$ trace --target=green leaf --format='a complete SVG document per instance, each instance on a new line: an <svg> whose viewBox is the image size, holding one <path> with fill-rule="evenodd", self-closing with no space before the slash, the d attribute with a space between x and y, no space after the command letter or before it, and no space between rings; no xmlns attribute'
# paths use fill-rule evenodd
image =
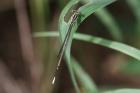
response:
<svg viewBox="0 0 140 93"><path fill-rule="evenodd" d="M76 23L72 28L69 40L68 41L68 45L66 46L65 55L66 60L70 73L73 83L77 92L78 93L80 93L80 89L78 87L73 71L72 64L71 66L70 53L71 47L73 36L78 27L83 21L85 19L90 15L99 9L104 7L115 1L116 0L89 0L89 2L87 2L77 10L80 14L80 15L77 21L77 25ZM67 22L65 22L65 18L70 9L73 9L74 6L77 6L75 5L81 1L79 0L73 0L69 2L63 10L60 16L59 21L59 31L61 39L61 41L64 41L65 35L66 37L66 32L67 32L71 23L71 20L70 20ZM82 0L84 1L86 0Z"/></svg>
<svg viewBox="0 0 140 93"><path fill-rule="evenodd" d="M127 45L123 43L110 40L109 40L95 36L89 35L79 33L75 33L77 34L74 34L74 38L77 40L84 41L86 42L95 44L103 46L108 48L111 49L115 50L130 56L138 60L139 60L138 63L140 60L140 50L131 46ZM35 35L33 36L38 37L47 37L47 35L51 34L52 35L53 33L53 36L59 36L58 32L43 32L45 33L41 32L38 32L33 34ZM46 36L45 35L46 33Z"/></svg>
<svg viewBox="0 0 140 93"><path fill-rule="evenodd" d="M113 17L110 13L111 12L107 12L109 11L105 8L101 9L99 11L95 12L95 14L107 28L109 31L109 32L115 40L122 41L122 32L117 23Z"/></svg>
<svg viewBox="0 0 140 93"><path fill-rule="evenodd" d="M66 35L66 31L67 31L69 27L68 28L68 23L65 22L65 17L67 13L71 8L73 6L79 2L79 0L72 0L74 1L70 1L66 6L61 13L59 20L59 30L61 41L64 41L64 39ZM70 74L72 81L77 93L80 93L80 88L78 86L74 73L70 59L70 46L69 44L65 51L65 55L66 61Z"/></svg>
<svg viewBox="0 0 140 93"><path fill-rule="evenodd" d="M140 62L140 61L139 55L140 57L140 50L130 46L122 43L109 40L108 40L98 37L84 34L76 33L75 35L74 33L74 38L78 40L83 41L90 43L97 44L108 48L111 49L118 51L119 51L136 59L139 60L139 61L135 61L138 62ZM72 65L76 74L76 75L82 84L83 86L86 90L87 91L95 91L94 93L96 93L98 91L93 81L93 84L92 81L88 75L83 71L79 64L76 63L72 63ZM57 32L37 32L33 34L35 35L33 36L41 38L41 37L45 38L43 37L58 37L59 35L59 33ZM140 93L140 90L136 89L122 89L118 90L105 92L102 93ZM94 92L85 92L88 93L92 93ZM72 62L76 61L74 60L72 60ZM92 89L93 87L93 90Z"/></svg>
<svg viewBox="0 0 140 93"><path fill-rule="evenodd" d="M137 49L128 45L118 42L110 40L105 39L98 37L89 35L81 34L76 34L75 37L76 39L91 43L103 46L117 51L121 52L134 58L138 60L140 60L140 50Z"/></svg>
<svg viewBox="0 0 140 93"><path fill-rule="evenodd" d="M126 0L126 1L131 8L137 20L140 21L140 0Z"/></svg>
<svg viewBox="0 0 140 93"><path fill-rule="evenodd" d="M140 89L119 89L117 90L116 90L105 92L102 93L140 93Z"/></svg>
<svg viewBox="0 0 140 93"><path fill-rule="evenodd" d="M121 63L121 69L120 69L122 73L124 73L130 75L140 75L140 61L136 60L132 59L134 60L128 60L127 62Z"/></svg>
<svg viewBox="0 0 140 93"><path fill-rule="evenodd" d="M136 33L138 36L139 38L140 30L140 0L126 0L128 4L131 8L133 13L136 18L136 22L137 20L135 27L136 25L136 29L137 33Z"/></svg>
<svg viewBox="0 0 140 93"><path fill-rule="evenodd" d="M114 2L115 1L117 0L90 0L90 2L79 8L79 11L82 16L81 17L81 22L87 18L88 16L92 14L96 11Z"/></svg>
<svg viewBox="0 0 140 93"><path fill-rule="evenodd" d="M81 84L83 88L82 88L84 92L85 93L98 93L98 92L97 88L95 84L88 74L84 71L80 65L81 64L77 64L79 63L73 58L72 57L72 61L71 61L73 65L74 69L75 72L77 77L80 82L80 84Z"/></svg>

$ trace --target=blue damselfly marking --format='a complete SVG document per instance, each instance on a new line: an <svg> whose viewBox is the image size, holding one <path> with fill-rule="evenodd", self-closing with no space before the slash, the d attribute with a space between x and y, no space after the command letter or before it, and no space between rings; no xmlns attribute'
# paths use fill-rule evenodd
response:
<svg viewBox="0 0 140 93"><path fill-rule="evenodd" d="M76 23L78 18L80 14L78 11L74 10L73 12L75 13L71 16L71 22L67 32L66 31L66 35L63 42L59 52L58 55L58 62L55 74L56 74L56 73L59 69L59 67L61 63L62 58L64 54L65 50L67 47L68 42L70 37L72 28L75 23ZM56 77L55 79L55 75L52 82L52 84L54 84Z"/></svg>

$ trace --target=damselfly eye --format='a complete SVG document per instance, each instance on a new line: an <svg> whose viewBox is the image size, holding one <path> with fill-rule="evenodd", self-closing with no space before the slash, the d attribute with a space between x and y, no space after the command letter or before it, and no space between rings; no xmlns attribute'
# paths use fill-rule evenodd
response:
<svg viewBox="0 0 140 93"><path fill-rule="evenodd" d="M80 13L76 10L72 10L72 13L77 15L78 14Z"/></svg>
<svg viewBox="0 0 140 93"><path fill-rule="evenodd" d="M74 13L78 10L72 10L72 13Z"/></svg>

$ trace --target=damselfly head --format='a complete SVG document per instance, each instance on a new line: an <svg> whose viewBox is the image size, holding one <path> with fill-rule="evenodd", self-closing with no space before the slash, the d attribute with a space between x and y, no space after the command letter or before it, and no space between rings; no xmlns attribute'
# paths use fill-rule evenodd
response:
<svg viewBox="0 0 140 93"><path fill-rule="evenodd" d="M80 14L78 10L72 10L72 13L75 15L79 15Z"/></svg>

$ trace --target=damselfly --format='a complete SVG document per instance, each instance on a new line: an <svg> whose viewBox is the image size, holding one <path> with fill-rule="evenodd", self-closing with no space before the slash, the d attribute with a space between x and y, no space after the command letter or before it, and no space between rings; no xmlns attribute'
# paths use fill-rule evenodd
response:
<svg viewBox="0 0 140 93"><path fill-rule="evenodd" d="M58 69L61 63L62 58L64 54L65 50L67 47L68 41L70 37L72 28L73 26L77 21L78 17L80 13L78 11L74 11L74 13L71 18L71 22L65 37L62 45L58 55L58 62L57 69Z"/></svg>
<svg viewBox="0 0 140 93"><path fill-rule="evenodd" d="M63 42L59 52L58 55L58 64L56 70L57 72L59 69L59 67L61 63L62 58L64 54L65 50L67 47L68 42L70 37L72 28L73 26L77 21L80 13L77 11L72 11L75 13L71 16L71 20L67 33L66 31L66 35ZM55 81L55 77L54 76L52 83L53 85Z"/></svg>

